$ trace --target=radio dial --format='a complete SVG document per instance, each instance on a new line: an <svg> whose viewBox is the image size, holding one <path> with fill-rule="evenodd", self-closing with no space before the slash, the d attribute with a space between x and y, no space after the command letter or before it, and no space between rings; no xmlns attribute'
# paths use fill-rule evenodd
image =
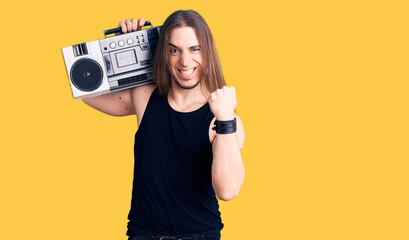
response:
<svg viewBox="0 0 409 240"><path fill-rule="evenodd" d="M120 40L118 43L119 46L122 47L126 44L125 43L123 40Z"/></svg>
<svg viewBox="0 0 409 240"><path fill-rule="evenodd" d="M129 38L128 40L127 38L127 42L129 45L133 44L133 39Z"/></svg>
<svg viewBox="0 0 409 240"><path fill-rule="evenodd" d="M109 48L113 48L112 49L116 47L116 44L113 42L111 42L109 46L111 47Z"/></svg>

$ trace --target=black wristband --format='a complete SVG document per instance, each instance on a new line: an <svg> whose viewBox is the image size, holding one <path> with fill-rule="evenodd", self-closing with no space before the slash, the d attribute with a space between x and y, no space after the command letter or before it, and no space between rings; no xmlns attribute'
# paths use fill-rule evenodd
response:
<svg viewBox="0 0 409 240"><path fill-rule="evenodd" d="M211 129L213 130L216 130L216 133L219 134L226 134L235 133L237 130L236 118L233 119L235 120L221 121L215 120L214 125L215 126Z"/></svg>

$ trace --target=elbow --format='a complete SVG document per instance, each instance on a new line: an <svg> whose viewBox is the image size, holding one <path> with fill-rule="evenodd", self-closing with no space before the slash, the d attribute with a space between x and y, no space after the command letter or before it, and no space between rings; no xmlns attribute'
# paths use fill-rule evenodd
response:
<svg viewBox="0 0 409 240"><path fill-rule="evenodd" d="M239 193L239 191L229 191L231 192L224 191L226 192L218 193L217 195L218 199L224 201L229 201L237 197Z"/></svg>
<svg viewBox="0 0 409 240"><path fill-rule="evenodd" d="M218 199L224 201L229 201L237 197L241 188L243 183L243 179L235 181L227 182L229 181L224 180L222 184L214 179L213 180L213 188L215 192Z"/></svg>

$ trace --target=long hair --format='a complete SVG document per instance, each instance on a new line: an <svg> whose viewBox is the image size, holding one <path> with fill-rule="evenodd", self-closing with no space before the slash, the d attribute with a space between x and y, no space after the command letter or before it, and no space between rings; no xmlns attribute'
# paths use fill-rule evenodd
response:
<svg viewBox="0 0 409 240"><path fill-rule="evenodd" d="M154 63L154 77L158 88L161 95L167 94L171 86L171 74L169 68L170 49L169 44L169 40L172 30L182 27L192 27L195 31L201 47L201 52L203 60L200 73L201 73L200 80L206 87L210 93L226 85L222 71L218 55L215 47L214 40L209 27L201 15L195 11L191 10L180 10L171 14L166 20L161 28L161 32L157 46Z"/></svg>

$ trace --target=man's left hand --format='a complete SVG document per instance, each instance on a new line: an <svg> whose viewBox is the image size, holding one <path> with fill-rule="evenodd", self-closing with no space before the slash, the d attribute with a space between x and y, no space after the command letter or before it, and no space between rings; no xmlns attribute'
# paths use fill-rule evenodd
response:
<svg viewBox="0 0 409 240"><path fill-rule="evenodd" d="M235 88L231 86L231 87L224 86L224 87L215 91L210 95L209 104L210 107L212 112L217 120L221 121L232 120L234 119L235 115L234 111L237 105L236 93Z"/></svg>

